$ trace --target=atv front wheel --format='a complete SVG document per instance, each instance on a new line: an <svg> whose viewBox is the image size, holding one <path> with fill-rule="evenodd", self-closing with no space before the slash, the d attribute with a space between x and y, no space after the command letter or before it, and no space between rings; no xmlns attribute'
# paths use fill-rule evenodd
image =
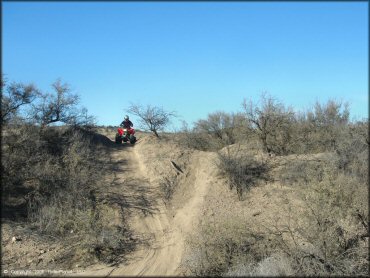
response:
<svg viewBox="0 0 370 278"><path fill-rule="evenodd" d="M130 142L131 144L135 144L136 140L136 137L133 135L131 135L130 138Z"/></svg>
<svg viewBox="0 0 370 278"><path fill-rule="evenodd" d="M117 134L115 138L115 143L118 144L122 144L122 138Z"/></svg>

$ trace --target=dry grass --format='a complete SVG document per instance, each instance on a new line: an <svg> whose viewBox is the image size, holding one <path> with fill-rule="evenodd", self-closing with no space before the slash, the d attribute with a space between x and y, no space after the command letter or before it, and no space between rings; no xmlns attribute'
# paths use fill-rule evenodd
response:
<svg viewBox="0 0 370 278"><path fill-rule="evenodd" d="M254 208L249 201L257 196L255 191L248 190L247 199L237 206L223 203L224 196L217 198L217 207L221 206L230 211L225 217L219 215L209 218L205 218L200 228L199 235L188 242L188 248L183 262L184 274L202 276L284 276L288 275L299 276L359 276L367 276L369 264L368 245L368 179L363 170L368 168L367 161L362 161L367 149L365 142L353 144L347 141L341 149L345 151L314 155L291 156L271 158L267 165L275 168L269 171L270 179L280 183L276 189L266 192L282 210L276 211L264 211L262 207L258 213L245 218L242 212ZM246 152L230 152L226 149L222 155L223 163L219 167L230 182L246 182L250 177L242 175L243 171L238 169L247 169L251 163L244 163ZM288 190L296 193L293 195L284 193ZM344 158L347 162L346 167L342 167ZM252 175L253 171L248 170L247 174ZM230 177L224 173L231 173ZM277 202L281 194L281 201ZM264 200L257 199L257 203ZM260 213L265 216L259 218ZM355 149L359 150L352 154Z"/></svg>
<svg viewBox="0 0 370 278"><path fill-rule="evenodd" d="M218 154L219 159L217 164L221 175L226 176L229 184L230 189L236 188L237 194L240 200L243 198L243 193L247 192L250 188L258 184L261 180L268 181L268 176L269 168L267 162L262 159L257 159L250 155L246 155L238 148L231 150L230 148L226 148L226 154L220 151Z"/></svg>
<svg viewBox="0 0 370 278"><path fill-rule="evenodd" d="M92 131L86 131L80 128L48 128L41 130L34 126L23 126L15 129L9 128L3 138L3 149L4 157L2 165L4 170L3 181L3 199L2 205L6 213L3 217L14 221L24 221L41 236L50 236L57 240L62 240L73 235L78 237L78 244L69 251L75 253L85 253L85 258L97 258L105 262L119 261L121 256L133 248L132 243L129 239L130 233L126 226L116 227L110 225L116 210L99 202L96 193L98 188L104 186L106 175L111 175L111 170L107 167L109 159L109 153L101 150L101 146L96 142L97 135ZM13 205L15 199L21 204L23 220L19 216ZM125 215L121 215L124 224Z"/></svg>

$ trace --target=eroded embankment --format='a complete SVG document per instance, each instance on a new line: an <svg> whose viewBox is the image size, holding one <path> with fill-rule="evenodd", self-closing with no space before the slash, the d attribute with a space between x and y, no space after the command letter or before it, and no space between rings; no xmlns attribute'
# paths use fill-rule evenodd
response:
<svg viewBox="0 0 370 278"><path fill-rule="evenodd" d="M120 160L123 156L126 160L125 165L118 167L115 174L117 179L123 180L121 190L125 190L125 194L129 195L135 193L135 186L141 187L145 198L152 200L150 213L145 213L141 210L133 210L129 218L129 224L135 236L140 237L142 242L135 251L130 254L125 262L119 265L112 267L101 265L96 265L80 273L81 275L114 276L147 276L178 275L180 271L180 264L184 248L185 239L188 234L193 232L200 217L202 203L212 181L215 169L213 164L214 154L202 152L187 153L189 163L176 180L179 185L176 189L177 206L166 206L162 198L161 189L159 181L167 175L171 174L167 171L158 171L158 167L164 167L170 164L173 158L173 145L162 144L157 147L155 142L150 142L144 138L133 147L118 148L112 155L112 160ZM170 156L166 156L156 153L160 150ZM132 186L128 187L125 181L129 181ZM180 152L183 157L184 152Z"/></svg>

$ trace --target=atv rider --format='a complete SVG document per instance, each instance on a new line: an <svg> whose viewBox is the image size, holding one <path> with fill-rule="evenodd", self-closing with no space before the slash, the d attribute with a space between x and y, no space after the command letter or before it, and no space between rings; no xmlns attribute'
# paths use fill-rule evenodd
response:
<svg viewBox="0 0 370 278"><path fill-rule="evenodd" d="M129 130L133 125L133 123L129 120L129 116L127 114L124 118L124 119L120 125L124 128L128 129Z"/></svg>

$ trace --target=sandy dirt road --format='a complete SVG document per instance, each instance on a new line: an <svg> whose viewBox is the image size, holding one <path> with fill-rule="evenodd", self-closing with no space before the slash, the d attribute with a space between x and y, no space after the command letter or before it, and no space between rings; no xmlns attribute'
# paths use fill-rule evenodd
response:
<svg viewBox="0 0 370 278"><path fill-rule="evenodd" d="M129 224L136 235L140 235L145 240L146 244L142 244L133 252L129 256L127 261L117 266L111 267L103 265L96 265L78 274L89 276L161 276L170 275L172 276L181 274L179 268L184 248L184 244L186 236L195 227L200 215L202 202L211 182L212 171L214 171L211 161L214 154L202 152L194 153L188 176L184 178L192 190L192 195L185 203L185 205L180 208L170 216L166 211L166 207L159 194L160 188L150 183L147 175L147 171L139 152L140 142L133 147L126 147L117 149L112 155L112 159L118 161L124 157L127 160L116 170L116 178L125 181L129 180L133 186L142 188L146 198L152 200L151 214L144 214L140 210L136 210L130 215ZM121 189L127 191L127 187Z"/></svg>

